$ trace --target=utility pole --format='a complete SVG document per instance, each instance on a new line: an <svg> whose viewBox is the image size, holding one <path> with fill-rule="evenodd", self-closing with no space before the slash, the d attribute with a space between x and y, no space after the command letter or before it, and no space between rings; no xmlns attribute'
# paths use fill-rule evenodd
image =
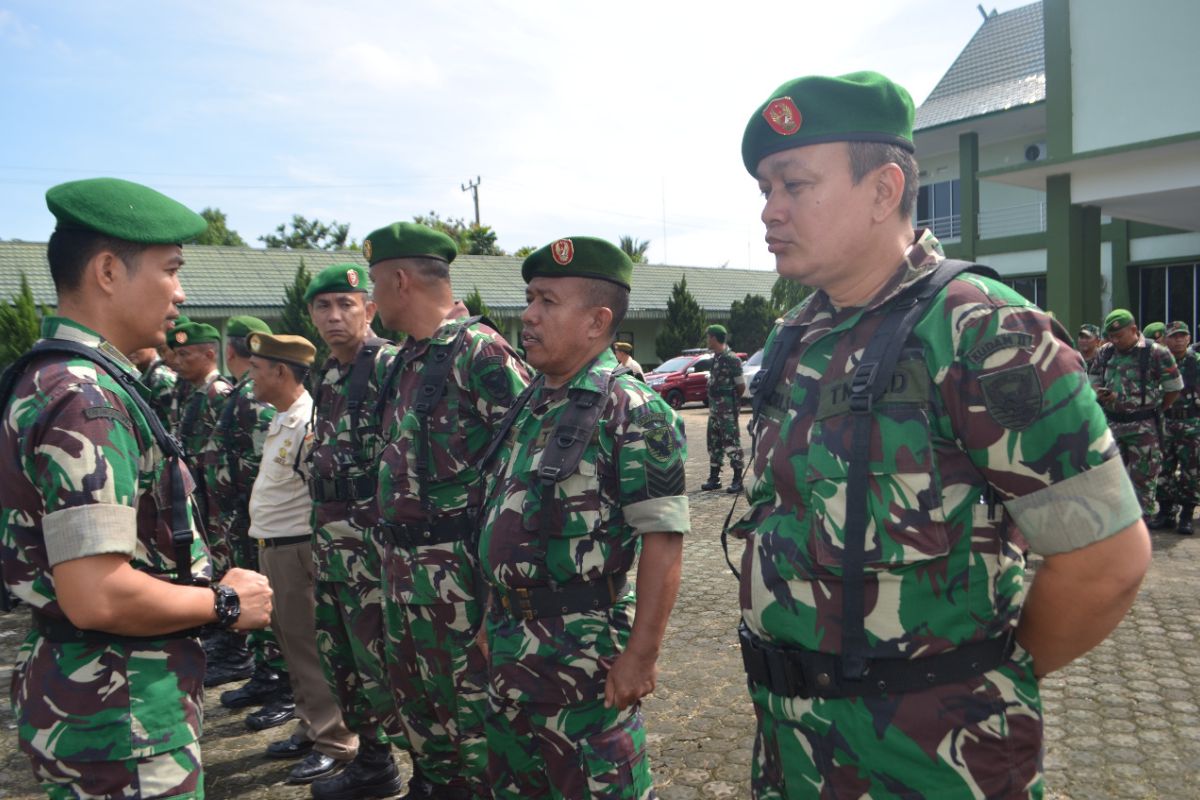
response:
<svg viewBox="0 0 1200 800"><path fill-rule="evenodd" d="M475 223L476 227L480 227L481 223L480 221L479 202L478 188L480 184L481 179L478 175L474 181L460 185L463 192L470 190L473 195L475 214Z"/></svg>

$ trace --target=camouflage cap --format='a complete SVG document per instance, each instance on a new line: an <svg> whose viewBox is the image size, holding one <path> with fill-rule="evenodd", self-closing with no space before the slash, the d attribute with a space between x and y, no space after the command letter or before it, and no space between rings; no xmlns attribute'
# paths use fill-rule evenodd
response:
<svg viewBox="0 0 1200 800"><path fill-rule="evenodd" d="M1172 322L1165 328L1165 335L1170 336L1179 334L1190 335L1190 329L1188 325L1185 321L1177 320Z"/></svg>
<svg viewBox="0 0 1200 800"><path fill-rule="evenodd" d="M878 142L897 145L913 153L914 104L911 97L905 89L877 72L862 71L834 77L806 76L787 82L774 91L766 101L757 108L746 127L742 142L743 163L752 176L756 176L759 162L766 156L780 151L824 142L847 141Z"/></svg>
<svg viewBox="0 0 1200 800"><path fill-rule="evenodd" d="M245 315L241 315L228 318L225 327L225 332L227 336L239 337L246 337L252 332L258 332L271 333L270 327L262 320L256 317Z"/></svg>
<svg viewBox="0 0 1200 800"><path fill-rule="evenodd" d="M1079 336L1084 336L1094 338L1098 338L1100 334L1099 326L1089 323L1085 323L1080 326L1078 333Z"/></svg>
<svg viewBox="0 0 1200 800"><path fill-rule="evenodd" d="M168 337L168 344L173 348L192 345L221 343L220 332L213 326L205 323L188 322L182 325L176 324Z"/></svg>
<svg viewBox="0 0 1200 800"><path fill-rule="evenodd" d="M630 290L633 265L631 259L624 251L607 241L595 237L579 236L559 239L529 255L522 264L522 277L527 284L535 277L580 277L606 280Z"/></svg>
<svg viewBox="0 0 1200 800"><path fill-rule="evenodd" d="M719 324L712 324L707 327L705 331L706 335L712 335L720 337L724 337L728 335L727 329L723 326Z"/></svg>
<svg viewBox="0 0 1200 800"><path fill-rule="evenodd" d="M432 258L452 263L458 254L458 249L454 240L447 234L424 225L408 222L397 222L376 230L369 234L363 242L362 251L369 265L385 260L403 258Z"/></svg>
<svg viewBox="0 0 1200 800"><path fill-rule="evenodd" d="M310 341L302 336L287 334L271 334L260 332L253 332L247 338L247 345L253 355L259 357L305 367L311 366L316 356L316 349Z"/></svg>
<svg viewBox="0 0 1200 800"><path fill-rule="evenodd" d="M1142 332L1145 336L1157 341L1163 336L1167 326L1162 322L1153 322L1147 325L1146 325Z"/></svg>
<svg viewBox="0 0 1200 800"><path fill-rule="evenodd" d="M632 354L633 352L633 348L632 344L625 342L621 342L619 341L614 343L613 347L617 350L625 353Z"/></svg>
<svg viewBox="0 0 1200 800"><path fill-rule="evenodd" d="M310 282L304 296L304 303L310 303L316 295L326 293L368 293L369 280L367 272L363 267L352 263L342 263L327 267L319 272Z"/></svg>
<svg viewBox="0 0 1200 800"><path fill-rule="evenodd" d="M1118 308L1109 313L1104 321L1103 329L1106 334L1112 333L1134 323L1134 318L1131 312L1125 309Z"/></svg>
<svg viewBox="0 0 1200 800"><path fill-rule="evenodd" d="M176 201L146 186L115 178L93 178L60 184L46 191L46 204L57 221L56 230L88 230L118 239L140 244L177 244L196 237L207 229L208 223L203 217Z"/></svg>

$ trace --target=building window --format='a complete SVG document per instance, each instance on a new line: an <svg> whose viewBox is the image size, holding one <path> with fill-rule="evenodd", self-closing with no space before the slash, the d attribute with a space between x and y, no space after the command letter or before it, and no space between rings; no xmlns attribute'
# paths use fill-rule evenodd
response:
<svg viewBox="0 0 1200 800"><path fill-rule="evenodd" d="M1015 290L1028 300L1041 308L1045 309L1046 293L1046 277L1042 275L1007 278L1001 278L1002 282Z"/></svg>
<svg viewBox="0 0 1200 800"><path fill-rule="evenodd" d="M1146 267L1139 270L1139 300L1137 310L1137 321L1140 327L1156 321L1167 322L1181 320L1187 323L1190 330L1194 330L1200 315L1200 298L1197 291L1200 287L1200 262L1186 262L1152 267Z"/></svg>
<svg viewBox="0 0 1200 800"><path fill-rule="evenodd" d="M961 234L960 225L960 214L959 179L920 186L917 199L916 226L930 228L938 239L958 238Z"/></svg>

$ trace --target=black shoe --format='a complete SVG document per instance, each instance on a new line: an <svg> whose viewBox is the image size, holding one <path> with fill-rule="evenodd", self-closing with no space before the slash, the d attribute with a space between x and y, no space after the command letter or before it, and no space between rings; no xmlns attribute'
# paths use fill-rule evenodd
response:
<svg viewBox="0 0 1200 800"><path fill-rule="evenodd" d="M294 718L295 714L295 704L291 697L274 702L246 716L245 721L247 728L254 731L260 731L281 725Z"/></svg>
<svg viewBox="0 0 1200 800"><path fill-rule="evenodd" d="M730 486L725 491L730 494L737 494L743 492L743 484L742 482L743 472L742 468L735 467L733 471L733 475Z"/></svg>
<svg viewBox="0 0 1200 800"><path fill-rule="evenodd" d="M1169 529L1174 527L1176 523L1175 520L1174 506L1166 503L1162 503L1158 514L1147 522L1148 526L1153 529Z"/></svg>
<svg viewBox="0 0 1200 800"><path fill-rule="evenodd" d="M404 785L386 742L382 743L387 749L382 750L382 757L378 748L365 748L361 745L357 756L348 766L337 774L314 782L311 788L312 797L316 800L355 800L359 798L390 798L400 792Z"/></svg>
<svg viewBox="0 0 1200 800"><path fill-rule="evenodd" d="M209 663L205 673L204 686L209 688L232 682L244 680L252 676L255 669L254 661L252 655L246 650L222 661Z"/></svg>
<svg viewBox="0 0 1200 800"><path fill-rule="evenodd" d="M715 467L710 469L710 475L708 481L701 485L701 489L707 491L717 490L717 489L721 488L720 477L720 467Z"/></svg>
<svg viewBox="0 0 1200 800"><path fill-rule="evenodd" d="M313 742L294 734L287 739L274 742L268 745L265 752L267 757L275 759L290 759L304 756L311 752L313 747Z"/></svg>
<svg viewBox="0 0 1200 800"><path fill-rule="evenodd" d="M1193 535L1193 520L1194 506L1182 506L1180 513L1179 520L1176 532L1183 535Z"/></svg>
<svg viewBox="0 0 1200 800"><path fill-rule="evenodd" d="M290 691L290 685L287 673L281 673L260 665L255 671L251 679L240 688L223 692L220 696L221 705L230 709L234 709L267 704Z"/></svg>
<svg viewBox="0 0 1200 800"><path fill-rule="evenodd" d="M287 782L291 784L305 784L310 783L317 779L331 774L342 766L344 762L339 761L329 756L314 750L312 751L293 767L288 776Z"/></svg>

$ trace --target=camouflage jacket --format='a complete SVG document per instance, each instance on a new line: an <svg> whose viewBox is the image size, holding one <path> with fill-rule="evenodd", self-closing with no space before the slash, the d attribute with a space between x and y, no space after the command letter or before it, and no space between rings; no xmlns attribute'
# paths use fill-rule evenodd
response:
<svg viewBox="0 0 1200 800"><path fill-rule="evenodd" d="M727 348L723 351L714 354L707 381L708 385L708 393L710 400L737 398L738 394L737 387L744 384L742 362L731 349Z"/></svg>
<svg viewBox="0 0 1200 800"><path fill-rule="evenodd" d="M178 416L176 385L180 378L160 359L156 358L141 375L141 381L149 391L150 404L157 412L166 429L170 430L175 426Z"/></svg>
<svg viewBox="0 0 1200 800"><path fill-rule="evenodd" d="M334 356L328 359L319 373L320 381L314 394L314 420L311 451L308 456L310 480L327 481L340 477L351 480L374 478L383 445L377 408L382 384L397 353L397 347L389 342L381 346L375 355L374 368L367 385L356 438L351 430L349 403L350 376L353 364L341 364ZM333 500L316 503L314 553L319 581L350 582L364 547L377 547L363 536L376 525L378 515L374 494L353 502Z"/></svg>
<svg viewBox="0 0 1200 800"><path fill-rule="evenodd" d="M430 453L430 483L427 488L433 517L465 512L476 518L481 508L486 485L476 465L497 426L530 379L529 369L501 335L480 322L467 328L445 385L447 389L429 415ZM400 363L382 416L387 440L379 466L378 501L381 522L423 522L429 517L421 506L417 465L420 437L420 420L411 407L422 381L430 346L453 343L469 313L459 305L428 340L407 339L399 353ZM477 566L473 551L474 527L465 525L462 540L398 552L405 571L392 577L404 603L417 604L461 601L475 597ZM393 558L393 572L399 564Z"/></svg>
<svg viewBox="0 0 1200 800"><path fill-rule="evenodd" d="M996 638L1015 628L1023 601L1024 531L1036 553L1073 549L1050 536L1067 522L1090 536L1083 544L1126 528L1140 515L1111 434L1084 376L1081 360L1062 327L1007 286L965 273L941 291L907 340L890 387L875 406L869 465L865 576L865 624L871 657L912 658L936 654L970 641ZM878 313L897 293L931 273L942 261L940 246L928 231L919 236L892 281L864 308L836 308L820 290L786 315L781 325L802 327L799 342L753 430L756 442L747 486L751 507L735 529L749 538L742 559L741 597L744 621L759 636L808 650L841 652L842 569L850 447L849 383L859 356L884 317ZM1037 697L1031 676L1022 694ZM985 492L1003 505L985 504Z"/></svg>
<svg viewBox="0 0 1200 800"><path fill-rule="evenodd" d="M546 441L570 403L571 388L602 392L609 373L619 365L607 349L564 386L554 390L539 386L519 414L494 468L495 476L485 504L479 551L484 576L497 587L539 586L551 581L567 583L631 570L643 532L687 532L690 527L684 476L686 441L683 422L658 394L629 374L616 377L596 431L586 447L578 470L555 486L556 504L544 509L537 473ZM628 594L610 609L529 622L506 615L490 637L493 684L502 696L525 701L570 704L602 696L607 668L625 646L633 619L633 594ZM541 552L540 530L549 528L548 553Z"/></svg>
<svg viewBox="0 0 1200 800"><path fill-rule="evenodd" d="M1110 411L1126 412L1135 411L1141 408L1156 408L1161 407L1165 393L1179 391L1184 387L1175 359L1167 348L1141 336L1137 342L1128 352L1119 352L1111 342L1103 345L1090 368L1090 377L1095 387L1112 389L1115 401L1107 407ZM1142 370L1143 358L1146 365L1145 386L1142 385ZM1143 357L1142 352L1147 349L1150 355Z"/></svg>
<svg viewBox="0 0 1200 800"><path fill-rule="evenodd" d="M215 370L205 378L203 385L194 387L179 411L180 417L176 433L192 465L197 469L202 469L206 466L204 453L218 421L225 401L232 391L234 386Z"/></svg>
<svg viewBox="0 0 1200 800"><path fill-rule="evenodd" d="M246 536L249 525L248 506L249 496L262 459L264 441L271 421L277 415L274 407L255 398L253 381L245 375L235 385L224 405L213 434L206 443L204 452L205 482L210 508L215 510L211 518L220 535Z"/></svg>
<svg viewBox="0 0 1200 800"><path fill-rule="evenodd" d="M125 553L134 568L172 581L177 569L171 537L170 477L149 425L119 383L87 360L48 355L24 373L4 414L0 437L0 558L10 591L48 617L65 617L57 602L52 568L61 561L107 553ZM21 650L12 682L22 748L51 757L109 761L161 753L192 742L199 736L204 656L197 639L173 638L138 644L58 644L45 641L34 630ZM48 317L42 323L43 338L70 340L100 349L136 376L136 368L91 330L62 317ZM208 554L199 531L193 526L190 572L203 581L210 577Z"/></svg>

